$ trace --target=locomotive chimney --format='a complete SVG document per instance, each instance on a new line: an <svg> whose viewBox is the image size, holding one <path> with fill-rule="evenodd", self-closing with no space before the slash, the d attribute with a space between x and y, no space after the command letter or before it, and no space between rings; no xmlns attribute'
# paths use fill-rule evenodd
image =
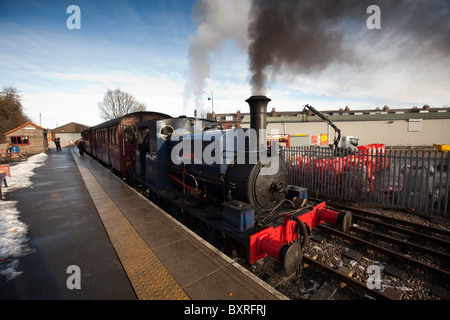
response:
<svg viewBox="0 0 450 320"><path fill-rule="evenodd" d="M267 109L268 103L272 100L264 96L252 96L246 100L250 107L250 118L251 128L255 130L258 137L259 137L259 129L266 129L267 124L266 117L267 113Z"/></svg>

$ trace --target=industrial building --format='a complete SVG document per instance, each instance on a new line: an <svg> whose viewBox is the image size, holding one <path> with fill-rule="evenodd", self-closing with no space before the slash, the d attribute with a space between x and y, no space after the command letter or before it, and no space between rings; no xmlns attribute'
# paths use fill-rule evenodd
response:
<svg viewBox="0 0 450 320"><path fill-rule="evenodd" d="M62 148L73 145L75 141L79 140L81 136L81 132L90 127L85 125L84 125L73 122L64 125L51 130L51 134L49 134L49 148L55 148L55 144L52 142L56 138L60 138L60 143Z"/></svg>
<svg viewBox="0 0 450 320"><path fill-rule="evenodd" d="M416 107L409 109L392 109L386 108L373 110L351 110L347 108L333 111L320 111L340 129L343 136L358 136L360 145L376 143L381 143L387 146L422 146L431 147L435 144L450 145L450 108L432 108L425 106L421 108ZM315 139L315 144L331 144L334 138L334 129L313 113L300 110L296 112L278 112L273 108L267 113L268 133L287 134L291 136L302 135ZM217 120L225 128L250 128L250 113L241 113L239 109L235 114L208 114L208 118Z"/></svg>

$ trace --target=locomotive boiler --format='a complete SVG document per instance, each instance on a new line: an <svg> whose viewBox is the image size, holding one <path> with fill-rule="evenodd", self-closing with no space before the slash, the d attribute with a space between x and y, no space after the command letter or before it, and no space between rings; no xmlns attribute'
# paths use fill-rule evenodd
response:
<svg viewBox="0 0 450 320"><path fill-rule="evenodd" d="M172 165L169 170L176 179L180 179L180 175L194 181L197 192L197 196L212 204L221 206L224 202L236 200L250 204L257 210L270 210L284 199L287 186L287 172L285 163L281 158L278 149L274 145L268 153L265 131L265 120L267 105L270 99L262 96L256 96L247 100L250 106L252 123L251 129L237 129L219 130L209 127L204 131L204 127L198 126L199 130L191 134L186 134L182 132L172 135L170 143L171 161Z"/></svg>

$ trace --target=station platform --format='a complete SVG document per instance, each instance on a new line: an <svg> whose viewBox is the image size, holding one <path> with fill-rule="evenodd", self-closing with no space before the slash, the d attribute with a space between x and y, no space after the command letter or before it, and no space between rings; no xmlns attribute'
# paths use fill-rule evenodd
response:
<svg viewBox="0 0 450 320"><path fill-rule="evenodd" d="M87 155L81 158L73 149L67 148L60 152L51 150L45 165L35 170L32 189L19 189L8 195L8 200L18 201L17 207L21 214L21 221L28 225L28 237L35 252L20 259L19 269L23 274L9 281L0 278L0 299L62 299L179 300L285 300L286 297L265 283L181 224ZM81 289L69 289L68 282L71 275L68 271L68 266L78 266L81 276Z"/></svg>

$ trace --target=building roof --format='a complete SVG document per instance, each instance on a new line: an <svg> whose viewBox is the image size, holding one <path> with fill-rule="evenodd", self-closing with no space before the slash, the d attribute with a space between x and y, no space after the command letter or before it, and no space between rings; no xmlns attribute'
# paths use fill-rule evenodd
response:
<svg viewBox="0 0 450 320"><path fill-rule="evenodd" d="M67 124L56 128L51 130L52 133L80 133L84 130L90 127L85 125L84 125L73 122Z"/></svg>
<svg viewBox="0 0 450 320"><path fill-rule="evenodd" d="M7 135L14 132L15 131L16 131L29 125L32 125L39 129L45 130L44 128L37 125L31 122L28 122L24 124L5 133L5 135Z"/></svg>
<svg viewBox="0 0 450 320"><path fill-rule="evenodd" d="M337 110L319 111L332 121L389 121L415 119L450 119L450 108L430 108L394 109L390 109L371 110ZM313 114L309 114L309 115L301 110L297 111L276 111L274 107L272 110L267 112L267 123L292 122L321 122L324 120ZM220 118L221 121L240 121L243 123L250 123L250 113L242 113L238 111L239 118L236 113L216 114L215 116Z"/></svg>
<svg viewBox="0 0 450 320"><path fill-rule="evenodd" d="M97 130L105 128L112 126L116 126L124 123L121 121L125 121L128 119L132 119L132 122L139 118L139 121L143 121L144 118L148 117L152 119L163 119L172 118L171 116L166 114L157 112L149 111L141 111L137 112L129 113L120 117L110 120L106 121L91 128Z"/></svg>
<svg viewBox="0 0 450 320"><path fill-rule="evenodd" d="M329 120L338 122L343 121L393 121L398 120L421 119L450 119L450 112L439 112L417 113L394 113L372 112L374 113L356 114L343 114L331 115L327 116ZM324 122L318 116L312 115L310 116L291 116L269 117L267 119L268 122Z"/></svg>

